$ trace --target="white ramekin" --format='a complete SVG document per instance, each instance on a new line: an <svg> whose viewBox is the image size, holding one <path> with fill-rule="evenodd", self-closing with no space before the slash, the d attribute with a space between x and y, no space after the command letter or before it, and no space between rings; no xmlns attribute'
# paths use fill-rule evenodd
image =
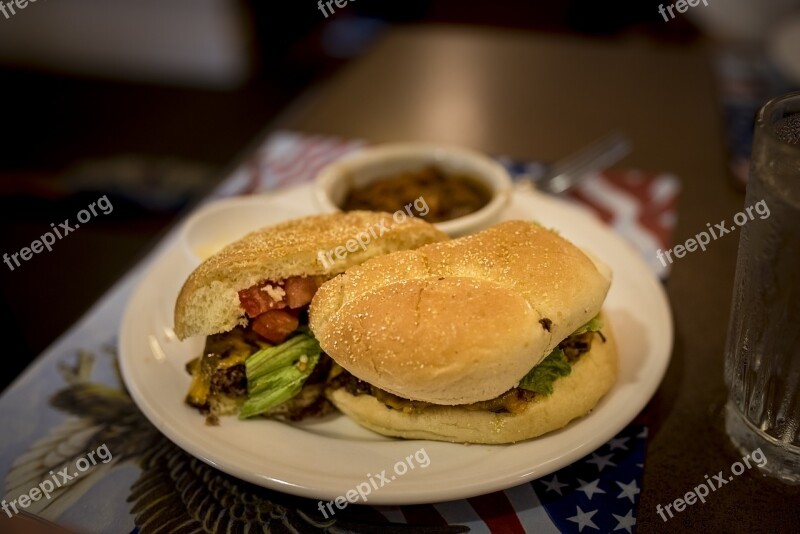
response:
<svg viewBox="0 0 800 534"><path fill-rule="evenodd" d="M274 204L259 195L245 197L233 197L212 202L200 208L188 217L179 230L179 244L185 257L194 267L229 244L260 228L275 224L280 221L304 216L303 209L288 207L276 209Z"/></svg>
<svg viewBox="0 0 800 534"><path fill-rule="evenodd" d="M490 203L474 213L448 221L436 223L436 227L453 237L475 232L489 226L497 220L510 201L512 190L512 182L504 167L489 157L473 150L452 146L422 143L398 143L374 146L345 157L327 166L317 175L314 185L314 197L318 208L324 212L341 211L340 206L350 188L362 186L376 180L398 173L434 165L446 172L466 175L478 180L488 187L492 195Z"/></svg>

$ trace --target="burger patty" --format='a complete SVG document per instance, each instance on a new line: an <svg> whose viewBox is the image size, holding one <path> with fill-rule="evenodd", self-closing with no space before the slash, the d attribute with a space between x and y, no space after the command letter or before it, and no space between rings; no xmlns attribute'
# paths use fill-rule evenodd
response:
<svg viewBox="0 0 800 534"><path fill-rule="evenodd" d="M438 405L422 401L416 401L403 398L371 385L363 381L343 369L338 375L329 381L328 387L332 389L344 388L347 392L354 396L365 395L371 395L388 407L406 413L418 413L424 410ZM488 411L496 413L517 413L523 410L527 403L534 398L535 393L519 388L513 388L502 395L494 399L458 406L471 411Z"/></svg>
<svg viewBox="0 0 800 534"><path fill-rule="evenodd" d="M212 352L189 362L187 369L193 377L193 382L186 399L187 403L197 408L203 413L209 416L209 423L216 424L216 415L222 415L247 398L246 368L244 363L231 363L235 361L245 361L240 352L249 354L257 349L248 345L244 347L240 346L244 339L250 337L247 330L238 327L231 332L210 336L206 346L216 348L229 347L219 353ZM332 412L334 408L324 395L327 380L332 364L330 357L322 353L317 364L298 395L267 412L264 415L295 421L311 417L320 417Z"/></svg>
<svg viewBox="0 0 800 534"><path fill-rule="evenodd" d="M247 387L244 362L249 355L269 345L253 332L243 327L237 327L229 332L207 336L203 355L191 360L186 366L187 372L192 375L192 382L185 401L205 413L213 411L215 401L223 397L230 401L235 401L247 394Z"/></svg>
<svg viewBox="0 0 800 534"><path fill-rule="evenodd" d="M247 382L244 363L225 369L220 369L212 375L210 386L210 395L217 395L221 394L232 397L237 397L247 395Z"/></svg>
<svg viewBox="0 0 800 534"><path fill-rule="evenodd" d="M325 281L325 277L304 277L296 276L277 282L265 281L238 292L240 304L249 320L247 326L238 326L228 332L207 336L203 355L187 363L187 370L192 376L192 383L185 401L207 415L210 423L215 424L217 415L236 413L240 404L246 400L248 392L245 361L248 357L262 349L283 343L300 328L308 324L308 306L319 286ZM324 384L331 366L331 359L324 353L298 395L269 411L265 415L294 420L323 415L332 411L333 407L324 395Z"/></svg>
<svg viewBox="0 0 800 534"><path fill-rule="evenodd" d="M582 334L571 336L562 341L558 346L564 353L569 363L574 364L578 359L582 355L590 350L592 341L595 334L601 337L602 341L605 342L605 338L602 333L598 331L599 332L586 332Z"/></svg>
<svg viewBox="0 0 800 534"><path fill-rule="evenodd" d="M442 406L431 403L406 399L385 391L359 379L342 368L337 367L338 373L328 381L328 387L333 390L343 388L352 396L371 395L388 407L408 414L419 413L429 408ZM515 387L496 398L469 404L459 405L460 408L472 411L487 411L495 413L517 414L521 412L536 395L536 393L520 388ZM560 343L558 347L563 351L570 365L574 365L582 355L590 350L593 338L596 333L605 341L600 332L587 332L582 334L571 336Z"/></svg>

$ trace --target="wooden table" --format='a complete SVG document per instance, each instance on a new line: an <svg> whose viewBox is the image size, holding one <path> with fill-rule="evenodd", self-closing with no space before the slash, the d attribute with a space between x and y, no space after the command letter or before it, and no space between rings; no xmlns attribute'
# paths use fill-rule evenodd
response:
<svg viewBox="0 0 800 534"><path fill-rule="evenodd" d="M370 52L288 111L276 126L378 142L417 140L458 143L492 153L539 160L555 160L617 127L630 134L636 150L621 166L674 173L683 180L675 244L713 224L732 217L743 205L743 195L733 189L727 170L721 119L707 50L701 45L672 47L636 40L613 42L456 27L425 26L394 29ZM738 239L734 234L713 242L706 252L690 254L675 263L667 286L676 322L675 350L666 378L646 411L651 431L638 522L641 531L691 529L700 532L789 532L800 523L800 488L787 487L748 471L710 496L705 503L692 505L665 524L656 513L656 504L668 504L741 458L729 445L721 427L719 411L726 394L721 373Z"/></svg>

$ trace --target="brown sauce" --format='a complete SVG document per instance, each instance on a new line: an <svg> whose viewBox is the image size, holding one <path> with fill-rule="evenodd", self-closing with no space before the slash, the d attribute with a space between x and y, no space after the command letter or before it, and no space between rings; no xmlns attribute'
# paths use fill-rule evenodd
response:
<svg viewBox="0 0 800 534"><path fill-rule="evenodd" d="M487 205L491 201L491 191L476 179L469 176L457 174L449 174L434 166L429 166L418 170L410 171L378 179L362 187L355 188L350 191L341 207L344 211L361 210L395 212L411 205L417 210L416 215L431 223L447 221L473 213ZM428 210L418 204L414 204L421 197Z"/></svg>

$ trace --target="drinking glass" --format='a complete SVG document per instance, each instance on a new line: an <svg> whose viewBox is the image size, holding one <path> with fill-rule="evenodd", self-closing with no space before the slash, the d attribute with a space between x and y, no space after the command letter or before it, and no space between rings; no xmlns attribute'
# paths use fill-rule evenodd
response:
<svg viewBox="0 0 800 534"><path fill-rule="evenodd" d="M766 217L753 219L741 228L732 307L725 357L725 380L730 393L724 414L727 434L743 454L760 448L767 459L761 470L790 484L800 484L800 121L800 92L782 96L767 103L758 113L745 207L761 204Z"/></svg>

